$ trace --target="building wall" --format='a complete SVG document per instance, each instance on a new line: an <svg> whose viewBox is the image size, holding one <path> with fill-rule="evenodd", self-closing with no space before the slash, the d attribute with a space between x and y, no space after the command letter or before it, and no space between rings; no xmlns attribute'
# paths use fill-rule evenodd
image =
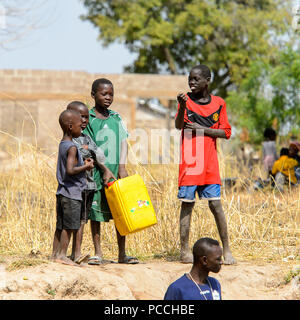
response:
<svg viewBox="0 0 300 320"><path fill-rule="evenodd" d="M145 119L143 113L136 110L136 98L141 97L160 97L163 103L167 104L168 100L176 99L178 92L184 92L188 90L186 76L135 74L94 74L78 71L19 70L0 70L0 130L14 136L23 138L26 142L33 143L37 142L38 146L44 149L47 153L56 150L57 144L52 143L61 139L61 130L58 123L58 116L65 109L67 104L73 100L80 100L90 105L94 104L90 95L92 82L98 78L109 78L114 85L115 97L112 109L119 112L130 129L147 125L151 127L151 121ZM152 123L154 127L165 127L165 121L158 119Z"/></svg>

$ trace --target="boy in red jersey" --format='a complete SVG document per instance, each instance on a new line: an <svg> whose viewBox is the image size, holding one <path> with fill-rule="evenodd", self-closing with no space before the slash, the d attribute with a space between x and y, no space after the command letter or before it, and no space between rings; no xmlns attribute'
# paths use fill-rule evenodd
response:
<svg viewBox="0 0 300 320"><path fill-rule="evenodd" d="M230 250L227 229L227 224L220 198L221 193L220 188L221 183L217 153L216 142L217 138L229 139L231 135L231 127L228 121L225 101L220 97L211 95L208 88L211 78L211 73L209 68L204 65L199 65L191 69L189 76L188 81L191 92L186 94L180 93L177 98L179 104L178 108L178 112L175 119L175 128L182 130L181 141L181 162L179 168L179 188L178 197L182 202L180 217L180 235L181 249L180 260L184 263L193 263L193 257L189 249L189 234L191 215L195 202L196 191L200 199L204 199L208 200L210 209L214 216L223 246L224 264L232 264L236 263Z"/></svg>

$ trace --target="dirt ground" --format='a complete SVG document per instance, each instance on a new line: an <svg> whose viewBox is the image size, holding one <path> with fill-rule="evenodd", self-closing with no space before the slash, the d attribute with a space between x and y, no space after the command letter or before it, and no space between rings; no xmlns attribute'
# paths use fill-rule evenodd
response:
<svg viewBox="0 0 300 320"><path fill-rule="evenodd" d="M7 270L8 264L2 259L0 263L0 300L74 300L162 300L169 284L186 272L190 271L191 265L187 265L176 262L169 262L161 260L146 261L136 265L127 265L114 263L97 266L84 265L83 267L75 267L49 262L12 271ZM235 266L223 266L219 274L210 274L221 282L223 300L300 300L300 285L299 276L294 278L288 284L284 281L286 276L297 264L283 263L279 264L255 262L239 262Z"/></svg>

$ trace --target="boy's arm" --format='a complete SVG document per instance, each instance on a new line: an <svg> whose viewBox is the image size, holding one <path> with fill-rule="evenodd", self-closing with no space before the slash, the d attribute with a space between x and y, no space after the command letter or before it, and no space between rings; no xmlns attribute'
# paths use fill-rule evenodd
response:
<svg viewBox="0 0 300 320"><path fill-rule="evenodd" d="M218 129L208 128L200 125L196 123L186 123L184 127L185 129L198 130L202 130L204 131L204 135L209 136L213 138L222 138L226 139L227 137L225 131L222 129Z"/></svg>
<svg viewBox="0 0 300 320"><path fill-rule="evenodd" d="M88 147L90 151L94 153L98 167L102 170L103 174L103 177L102 175L104 185L107 185L108 183L111 179L116 180L118 180L116 178L110 170L105 164L105 160L106 160L103 150L99 147L96 144L89 136L89 143Z"/></svg>
<svg viewBox="0 0 300 320"><path fill-rule="evenodd" d="M224 103L221 110L219 118L219 123L218 128L210 128L204 127L196 123L187 123L185 124L185 128L194 130L201 129L204 131L204 135L209 136L213 138L218 138L229 139L231 135L231 127L228 121L228 119L226 111L226 104L224 101Z"/></svg>
<svg viewBox="0 0 300 320"><path fill-rule="evenodd" d="M184 128L184 119L186 107L186 103L188 99L185 94L181 93L179 95L178 93L177 100L179 104L179 107L176 119L175 120L175 128L180 130Z"/></svg>
<svg viewBox="0 0 300 320"><path fill-rule="evenodd" d="M126 164L128 149L127 141L125 138L121 143L121 148L120 157L119 168L118 175L120 179L127 177L128 175L125 165Z"/></svg>
<svg viewBox="0 0 300 320"><path fill-rule="evenodd" d="M77 152L77 148L74 146L68 150L67 162L66 167L66 171L68 175L75 175L80 173L84 171L92 169L94 167L92 159L86 159L86 164L82 166L78 167L74 166L76 165L77 158L76 160Z"/></svg>
<svg viewBox="0 0 300 320"><path fill-rule="evenodd" d="M103 164L98 164L99 168L103 171L103 177L102 175L104 185L106 186L109 182L111 179L116 180L118 179L114 176L114 175L110 170L110 169Z"/></svg>

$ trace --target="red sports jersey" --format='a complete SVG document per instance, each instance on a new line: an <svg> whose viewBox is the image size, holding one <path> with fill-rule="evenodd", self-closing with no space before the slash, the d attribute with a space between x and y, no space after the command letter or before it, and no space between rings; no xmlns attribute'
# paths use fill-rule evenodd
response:
<svg viewBox="0 0 300 320"><path fill-rule="evenodd" d="M181 161L179 167L179 186L201 185L214 184L221 184L217 154L216 139L208 136L198 135L186 129L182 130L181 139ZM217 96L210 95L210 102L200 105L196 103L187 95L188 99L184 119L185 122L195 122L207 128L220 129L225 130L226 138L229 139L231 135L231 127L228 121L226 110L226 104L224 100Z"/></svg>

